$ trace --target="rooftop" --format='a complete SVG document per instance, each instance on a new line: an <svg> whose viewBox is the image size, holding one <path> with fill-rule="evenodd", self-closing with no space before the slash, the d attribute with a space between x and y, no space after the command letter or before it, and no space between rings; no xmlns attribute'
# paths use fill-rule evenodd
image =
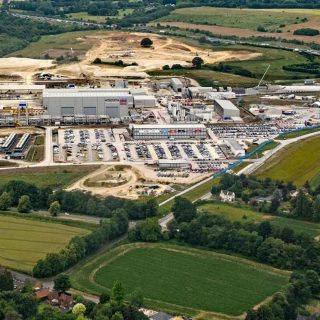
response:
<svg viewBox="0 0 320 320"><path fill-rule="evenodd" d="M215 99L215 102L225 110L238 110L236 111L240 110L230 101L229 100Z"/></svg>

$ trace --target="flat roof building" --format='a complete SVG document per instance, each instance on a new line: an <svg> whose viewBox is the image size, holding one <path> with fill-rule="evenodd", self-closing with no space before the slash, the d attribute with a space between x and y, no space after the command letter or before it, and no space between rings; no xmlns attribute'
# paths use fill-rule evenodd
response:
<svg viewBox="0 0 320 320"><path fill-rule="evenodd" d="M134 139L141 140L147 140L170 139L205 139L207 134L206 126L202 124L178 124L148 125L134 125L136 124L130 126L132 133Z"/></svg>
<svg viewBox="0 0 320 320"><path fill-rule="evenodd" d="M214 111L224 119L226 118L230 118L234 117L239 118L240 116L240 111L232 102L228 100L223 100L217 99L215 100L214 101Z"/></svg>
<svg viewBox="0 0 320 320"><path fill-rule="evenodd" d="M43 94L43 104L47 109L47 113L52 116L75 116L79 115L92 116L96 116L105 115L111 118L117 118L121 119L128 116L128 109L133 107L133 96L124 89L117 90L75 89L64 89L60 90L52 89L46 89Z"/></svg>
<svg viewBox="0 0 320 320"><path fill-rule="evenodd" d="M173 78L170 80L170 84L174 91L177 92L182 92L182 90L184 86L181 80L177 78Z"/></svg>

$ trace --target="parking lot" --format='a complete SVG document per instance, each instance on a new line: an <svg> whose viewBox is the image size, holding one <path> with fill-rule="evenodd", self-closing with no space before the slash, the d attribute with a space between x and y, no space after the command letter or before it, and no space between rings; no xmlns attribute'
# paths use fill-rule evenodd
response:
<svg viewBox="0 0 320 320"><path fill-rule="evenodd" d="M117 149L114 144L115 140L112 129L71 129L60 129L58 132L58 143L54 145L53 150L54 156L54 160L58 162L84 162L119 161L119 155Z"/></svg>
<svg viewBox="0 0 320 320"><path fill-rule="evenodd" d="M58 162L87 163L112 163L117 162L120 164L142 164L156 168L159 160L187 160L190 164L190 169L178 170L186 172L204 173L221 170L227 166L230 161L229 157L231 153L226 153L223 146L218 145L209 140L201 142L197 140L179 141L168 141L162 140L157 142L151 141L134 141L125 139L126 133L123 129L68 128L66 129L59 129L57 139L53 146L54 161ZM158 171L157 177L167 176L164 172ZM179 173L178 177L188 177ZM166 174L171 176L172 172Z"/></svg>

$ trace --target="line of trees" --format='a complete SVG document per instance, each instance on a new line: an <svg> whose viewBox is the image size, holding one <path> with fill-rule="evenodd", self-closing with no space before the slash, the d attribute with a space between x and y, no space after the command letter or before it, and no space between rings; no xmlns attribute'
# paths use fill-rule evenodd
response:
<svg viewBox="0 0 320 320"><path fill-rule="evenodd" d="M20 212L26 213L32 210L49 210L54 216L60 211L107 218L111 218L116 209L122 208L127 212L129 219L134 220L143 219L148 217L152 217L157 215L158 206L156 200L153 198L141 201L136 201L113 197L109 197L103 198L95 196L87 192L77 191L54 190L49 187L42 188L32 184L22 181L16 181L12 180L0 188L0 210L7 210L11 207L17 207Z"/></svg>
<svg viewBox="0 0 320 320"><path fill-rule="evenodd" d="M39 260L33 269L33 275L38 278L44 278L56 275L66 270L78 262L85 257L95 252L109 241L113 240L125 234L128 230L128 220L127 213L122 209L116 209L111 219L101 221L100 226L90 234L82 237L78 236L74 237L67 246L58 253L50 253L43 259Z"/></svg>

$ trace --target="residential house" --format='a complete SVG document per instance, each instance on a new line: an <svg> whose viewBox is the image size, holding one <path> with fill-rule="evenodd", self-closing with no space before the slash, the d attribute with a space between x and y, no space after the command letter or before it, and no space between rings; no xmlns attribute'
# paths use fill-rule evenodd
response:
<svg viewBox="0 0 320 320"><path fill-rule="evenodd" d="M235 193L227 190L221 190L219 195L219 199L223 202L234 202L236 197L235 198Z"/></svg>

